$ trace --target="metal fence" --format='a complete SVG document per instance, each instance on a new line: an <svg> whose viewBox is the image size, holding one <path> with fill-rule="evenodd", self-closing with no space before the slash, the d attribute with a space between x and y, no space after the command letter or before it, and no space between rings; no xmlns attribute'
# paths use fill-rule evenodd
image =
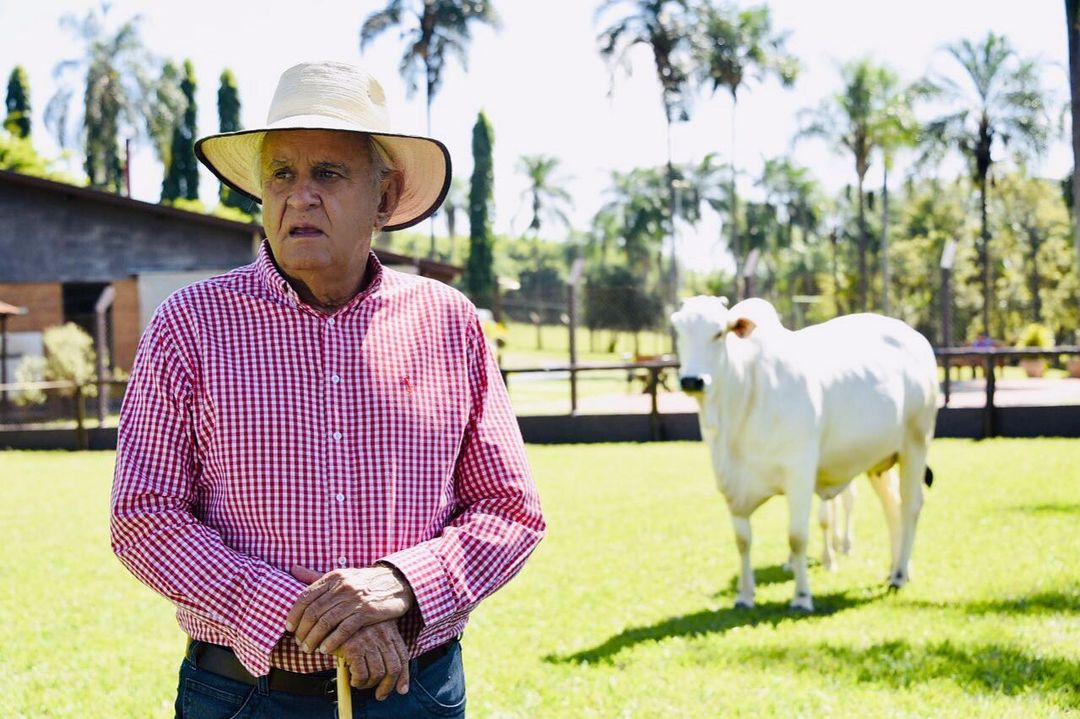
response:
<svg viewBox="0 0 1080 719"><path fill-rule="evenodd" d="M65 433L74 440L74 447L84 449L90 446L91 431L109 430L115 423L127 380L115 380L92 384L97 388L97 397L88 397L88 385L62 381L54 382L12 383L0 385L0 433L45 431ZM649 439L662 439L664 423L658 397L666 384L666 376L679 366L678 359L663 357L651 360L628 362L584 362L501 369L504 380L512 390L516 378L525 375L565 375L569 380L570 417L577 417L579 404L578 389L579 374L624 372L628 383L634 382L650 397L647 418ZM970 408L981 412L981 436L992 437L998 434L999 407L997 402L998 374L1006 363L1026 358L1042 358L1057 362L1063 357L1080 358L1080 346L1061 346L1047 349L959 348L939 348L934 351L945 370L941 386L946 409L950 408L954 382L952 374L956 368L981 368L985 376L984 401L981 408ZM49 400L40 405L18 406L11 400L14 394L29 391L45 392ZM88 420L88 407L96 416Z"/></svg>

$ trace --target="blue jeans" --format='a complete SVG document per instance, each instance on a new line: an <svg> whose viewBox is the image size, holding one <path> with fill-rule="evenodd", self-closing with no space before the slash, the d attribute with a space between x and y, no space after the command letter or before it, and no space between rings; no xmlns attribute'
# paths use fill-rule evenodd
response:
<svg viewBox="0 0 1080 719"><path fill-rule="evenodd" d="M198 668L185 658L181 666L176 704L176 719L336 719L336 704L328 699L267 691L264 686L250 686ZM353 719L465 718L465 689L460 643L455 641L444 655L418 674L415 660L410 665L409 693L402 696L395 692L381 702L353 691Z"/></svg>

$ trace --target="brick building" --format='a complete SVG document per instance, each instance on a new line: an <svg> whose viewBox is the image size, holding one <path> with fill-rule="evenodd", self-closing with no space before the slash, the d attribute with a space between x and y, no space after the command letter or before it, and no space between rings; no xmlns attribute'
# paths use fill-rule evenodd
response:
<svg viewBox="0 0 1080 719"><path fill-rule="evenodd" d="M262 237L262 227L139 201L87 188L68 185L0 170L0 301L29 310L26 314L8 317L7 325L12 347L7 360L13 365L28 347L40 347L40 331L71 320L93 333L96 303L107 286L116 291L108 323L111 364L129 370L141 332L158 304L179 287L250 262ZM389 266L451 282L460 274L460 268L427 260L419 260L377 249L380 260Z"/></svg>

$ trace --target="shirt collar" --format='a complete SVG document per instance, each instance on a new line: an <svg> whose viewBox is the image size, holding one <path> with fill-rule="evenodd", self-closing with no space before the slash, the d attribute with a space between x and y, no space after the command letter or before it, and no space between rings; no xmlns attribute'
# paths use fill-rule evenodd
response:
<svg viewBox="0 0 1080 719"><path fill-rule="evenodd" d="M275 262L268 241L264 239L260 246L255 263L256 272L261 282L273 295L283 298L291 305L298 308L305 308L310 311L318 312L301 300ZM359 292L346 304L333 313L335 315L353 311L365 299L379 290L382 284L384 273L382 265L373 251L369 250L368 262L365 272L365 283L363 289Z"/></svg>

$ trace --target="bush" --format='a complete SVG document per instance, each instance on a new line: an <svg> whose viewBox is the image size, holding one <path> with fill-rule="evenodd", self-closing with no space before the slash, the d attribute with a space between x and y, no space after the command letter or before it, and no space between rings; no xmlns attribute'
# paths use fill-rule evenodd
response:
<svg viewBox="0 0 1080 719"><path fill-rule="evenodd" d="M90 397L97 396L97 387L93 383L96 378L96 364L97 358L92 337L77 325L70 322L63 325L46 329L43 334L46 358L45 377L48 381L69 381L84 385L84 395ZM73 391L63 391L63 396L71 396Z"/></svg>
<svg viewBox="0 0 1080 719"><path fill-rule="evenodd" d="M1017 348L1034 348L1043 349L1052 347L1056 344L1053 333L1047 326L1037 323L1029 323L1020 334L1017 343Z"/></svg>
<svg viewBox="0 0 1080 719"><path fill-rule="evenodd" d="M38 356L24 356L14 372L14 381L19 384L26 383L33 383L45 381L46 367L46 361L44 357ZM16 406L25 406L33 404L39 405L45 403L46 395L42 389L25 389L15 392L11 396Z"/></svg>

